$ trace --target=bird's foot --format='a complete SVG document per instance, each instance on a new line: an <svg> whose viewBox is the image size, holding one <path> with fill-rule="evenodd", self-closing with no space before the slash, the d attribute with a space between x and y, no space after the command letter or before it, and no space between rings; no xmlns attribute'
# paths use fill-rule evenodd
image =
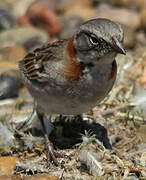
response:
<svg viewBox="0 0 146 180"><path fill-rule="evenodd" d="M53 145L49 139L46 133L45 136L45 141L46 153L48 164L50 164L50 162L53 162L56 167L57 165L58 167L59 163L57 160L57 153L55 153L53 146Z"/></svg>

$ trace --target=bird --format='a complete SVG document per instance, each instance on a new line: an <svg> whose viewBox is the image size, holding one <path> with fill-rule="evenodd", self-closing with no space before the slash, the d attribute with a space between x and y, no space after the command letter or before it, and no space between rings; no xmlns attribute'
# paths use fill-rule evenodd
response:
<svg viewBox="0 0 146 180"><path fill-rule="evenodd" d="M117 71L116 57L118 53L126 55L126 52L123 46L124 34L121 24L108 19L100 18L94 18L96 19L91 19L81 24L73 35L67 39L60 40L53 42L43 44L42 46L27 54L19 63L20 71L25 85L37 104L36 111L43 127L45 130L45 125L43 121L45 114L49 114L51 116L52 114L73 115L78 115L87 112L99 104L108 94L111 90L116 79ZM51 159L56 162L53 152L50 148ZM49 138L47 143L50 144Z"/></svg>

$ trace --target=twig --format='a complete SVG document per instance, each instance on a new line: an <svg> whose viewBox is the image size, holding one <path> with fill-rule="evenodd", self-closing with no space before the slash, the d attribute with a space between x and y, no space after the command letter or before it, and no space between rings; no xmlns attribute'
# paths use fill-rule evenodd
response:
<svg viewBox="0 0 146 180"><path fill-rule="evenodd" d="M104 116L110 114L116 113L117 111L122 110L127 108L131 108L136 107L132 104L120 104L119 106L109 109L100 113L102 114L100 115Z"/></svg>

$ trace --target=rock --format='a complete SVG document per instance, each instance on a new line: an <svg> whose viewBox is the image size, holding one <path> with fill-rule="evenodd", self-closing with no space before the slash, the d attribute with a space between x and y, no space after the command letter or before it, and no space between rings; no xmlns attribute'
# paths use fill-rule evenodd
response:
<svg viewBox="0 0 146 180"><path fill-rule="evenodd" d="M121 6L138 8L142 8L146 6L146 1L144 0L111 0L111 3L114 5Z"/></svg>
<svg viewBox="0 0 146 180"><path fill-rule="evenodd" d="M0 175L9 175L13 174L16 164L19 160L19 158L18 157L10 156L6 156L4 157L0 157Z"/></svg>
<svg viewBox="0 0 146 180"><path fill-rule="evenodd" d="M17 64L13 62L2 60L4 61L0 61L0 74L5 73L3 72L8 71L12 69L17 69L18 68L18 64Z"/></svg>
<svg viewBox="0 0 146 180"><path fill-rule="evenodd" d="M136 70L137 75L137 79L136 79L138 84L141 86L142 86L146 87L146 49L143 45L143 48L142 46L138 48L137 48L134 53L134 59L135 59L137 63L134 65L133 70L134 71Z"/></svg>
<svg viewBox="0 0 146 180"><path fill-rule="evenodd" d="M140 15L135 11L131 9L121 8L113 7L109 5L105 4L102 4L98 6L96 10L97 14L96 12L96 17L105 18L111 19L111 20L119 22L134 29L136 29L140 27ZM132 20L133 18L133 22Z"/></svg>
<svg viewBox="0 0 146 180"><path fill-rule="evenodd" d="M96 13L95 9L92 8L92 2L89 0L81 0L77 1L79 0L73 0L75 1L70 1L70 3L68 2L69 3L65 6L64 11L64 17L67 18L78 15L79 16L85 20L92 18L95 18L96 17Z"/></svg>
<svg viewBox="0 0 146 180"><path fill-rule="evenodd" d="M146 46L146 37L144 32L142 31L138 32L137 31L136 38L137 44L144 47Z"/></svg>
<svg viewBox="0 0 146 180"><path fill-rule="evenodd" d="M12 15L13 14L11 14L5 10L1 8L0 9L0 31L1 31L5 30L10 29L16 26L16 21Z"/></svg>
<svg viewBox="0 0 146 180"><path fill-rule="evenodd" d="M50 9L54 11L59 8L58 7L61 3L62 5L62 1L59 0L59 3L58 0L40 0L42 1L38 0L28 0L22 1L16 0L19 2L15 3L15 6L14 6L12 11L15 16L15 17L19 18L18 17L26 15L27 12L30 6L33 5L34 8L34 4L36 8L38 5L38 3L40 7L40 3L46 7L48 9Z"/></svg>
<svg viewBox="0 0 146 180"><path fill-rule="evenodd" d="M29 177L24 177L24 179L22 180L59 180L59 178L53 175L49 174L36 174L38 175L34 175Z"/></svg>
<svg viewBox="0 0 146 180"><path fill-rule="evenodd" d="M0 180L23 180L21 175L0 175Z"/></svg>
<svg viewBox="0 0 146 180"><path fill-rule="evenodd" d="M60 0L62 1L58 0L57 0L58 2L58 7L59 11L65 12L67 10L75 6L81 6L85 8L92 8L92 1L90 0L68 0L70 1L66 0ZM78 15L77 13L76 15Z"/></svg>
<svg viewBox="0 0 146 180"><path fill-rule="evenodd" d="M49 37L48 37L46 33L40 30L34 28L28 27L30 28L22 27L24 28L20 27L22 28L18 27L20 28L16 28L8 30L5 31L0 34L0 47L3 47L16 45L20 45L27 41L27 40L31 40L31 38L37 38L41 44L42 43L43 43L47 41Z"/></svg>
<svg viewBox="0 0 146 180"><path fill-rule="evenodd" d="M10 98L14 98L18 97L19 90L20 86L20 82L12 76L8 74L1 74L0 77L0 100Z"/></svg>
<svg viewBox="0 0 146 180"><path fill-rule="evenodd" d="M124 47L129 48L134 48L136 44L136 33L133 29L128 26L125 26L123 27L124 31Z"/></svg>
<svg viewBox="0 0 146 180"><path fill-rule="evenodd" d="M131 101L134 105L135 103L135 110L141 112L142 119L143 121L143 116L146 116L146 89L140 85L139 86L138 82L136 82L133 92L133 96L131 97ZM143 142L146 142L146 125L140 125L140 126L137 132L141 138Z"/></svg>
<svg viewBox="0 0 146 180"><path fill-rule="evenodd" d="M8 11L9 12L11 12L12 8L15 6L18 1L21 1L19 0L3 0L5 1L0 1L0 7ZM12 14L13 14L13 13L12 12Z"/></svg>
<svg viewBox="0 0 146 180"><path fill-rule="evenodd" d="M131 70L132 68L133 70L133 57L131 53L130 52L130 51L126 53L126 56L119 54L116 56L116 60L118 67L117 81L118 85L119 83L123 83L125 82L125 78L126 80L128 75L129 78L129 73ZM111 100L110 97L109 99Z"/></svg>
<svg viewBox="0 0 146 180"><path fill-rule="evenodd" d="M141 9L146 8L146 1L144 0L137 0L139 1L135 0L135 5L137 7ZM134 1L134 0L133 0L133 1Z"/></svg>
<svg viewBox="0 0 146 180"><path fill-rule="evenodd" d="M0 180L58 180L60 179L56 177L56 176L48 174L36 174L38 175L29 176L15 175L2 175L0 176Z"/></svg>
<svg viewBox="0 0 146 180"><path fill-rule="evenodd" d="M142 57L145 58L146 51L146 47L141 45L137 46L133 52L133 56L135 61L138 63L138 59ZM145 60L144 59L144 61L145 61Z"/></svg>
<svg viewBox="0 0 146 180"><path fill-rule="evenodd" d="M35 0L23 0L25 1L16 0L18 1L14 4L16 5L12 7L12 12L17 19L19 17L25 15L28 8Z"/></svg>
<svg viewBox="0 0 146 180"><path fill-rule="evenodd" d="M142 9L140 13L141 20L141 24L142 28L146 29L146 7Z"/></svg>
<svg viewBox="0 0 146 180"><path fill-rule="evenodd" d="M129 6L131 4L131 0L111 0L111 2L113 5L122 6ZM134 0L134 1L135 1L136 0Z"/></svg>
<svg viewBox="0 0 146 180"><path fill-rule="evenodd" d="M85 20L93 18L97 17L96 16L96 11L95 10L91 8L87 8L79 5L77 4L75 5L71 8L67 9L66 10L64 14L65 18L77 15L77 14Z"/></svg>
<svg viewBox="0 0 146 180"><path fill-rule="evenodd" d="M80 155L80 160L82 164L86 165L92 175L97 176L102 176L104 173L103 167L101 162L99 161L101 161L99 157L102 156L100 152L95 152L93 149L89 148L91 149L87 148L83 148L85 149L81 150Z"/></svg>
<svg viewBox="0 0 146 180"><path fill-rule="evenodd" d="M19 61L26 55L26 51L23 46L19 45L13 45L15 46L5 47L0 49L0 61L9 61L14 63L18 63L18 61Z"/></svg>
<svg viewBox="0 0 146 180"><path fill-rule="evenodd" d="M13 132L8 129L7 125L2 123L1 121L0 123L0 133L1 131L0 138L0 150L1 152L5 152L10 151L10 149L14 144L14 136Z"/></svg>
<svg viewBox="0 0 146 180"><path fill-rule="evenodd" d="M143 143L146 143L146 125L140 125L140 126L137 131L138 136L140 136L140 138L141 138ZM145 164L146 162L146 152L145 154ZM145 108L146 106L146 99L145 101ZM144 113L145 115L146 113L146 112ZM142 108L142 107L141 106L141 108ZM143 108L144 108L144 107L143 106Z"/></svg>
<svg viewBox="0 0 146 180"><path fill-rule="evenodd" d="M143 152L140 159L141 165L146 167L146 152ZM146 129L145 128L145 130L146 130Z"/></svg>
<svg viewBox="0 0 146 180"><path fill-rule="evenodd" d="M40 1L36 0L28 6L26 11L25 14L18 17L18 23L23 26L33 26L38 27L43 30L50 35L56 35L60 33L61 31L61 25L60 20L57 15L54 9L50 7L52 6L48 4L53 4L49 1L44 1L46 0Z"/></svg>

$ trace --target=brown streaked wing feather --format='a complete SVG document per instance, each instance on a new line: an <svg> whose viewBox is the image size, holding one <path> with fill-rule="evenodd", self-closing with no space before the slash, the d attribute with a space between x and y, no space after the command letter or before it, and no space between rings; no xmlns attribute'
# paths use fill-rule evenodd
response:
<svg viewBox="0 0 146 180"><path fill-rule="evenodd" d="M20 69L23 73L26 78L30 80L38 80L42 77L41 75L45 74L45 71L44 66L46 62L51 60L55 59L53 53L54 50L53 49L57 47L63 41L58 41L53 43L47 44L45 45L40 48L38 48L31 53L27 54L24 58L24 59L19 62L19 67Z"/></svg>
<svg viewBox="0 0 146 180"><path fill-rule="evenodd" d="M29 53L29 54L25 56L25 58L21 61L19 63L20 70L22 71L26 78L30 80L34 80L38 78L38 72L41 72L43 67L43 64L41 62L43 61L44 57L42 54L37 55L34 51L33 53Z"/></svg>

